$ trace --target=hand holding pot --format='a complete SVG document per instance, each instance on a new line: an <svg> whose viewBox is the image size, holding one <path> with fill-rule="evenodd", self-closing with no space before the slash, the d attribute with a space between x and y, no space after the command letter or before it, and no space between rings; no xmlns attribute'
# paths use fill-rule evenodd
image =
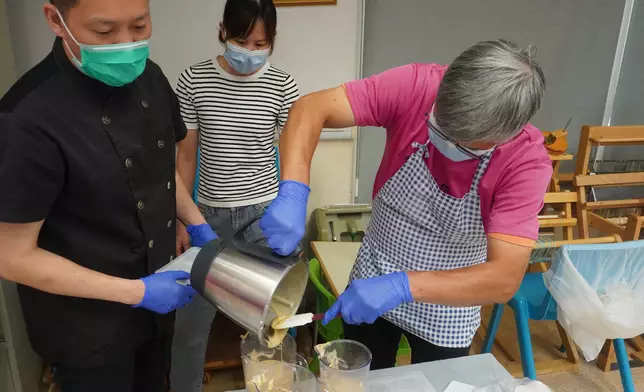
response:
<svg viewBox="0 0 644 392"><path fill-rule="evenodd" d="M196 293L191 286L178 283L179 280L186 280L190 278L190 273L183 271L167 271L165 272L157 273L141 279L145 286L145 292L143 298L140 303L133 306L144 308L160 314L167 314L190 303Z"/></svg>
<svg viewBox="0 0 644 392"><path fill-rule="evenodd" d="M308 185L295 181L283 181L280 185L277 197L270 204L260 222L260 226L269 246L278 254L284 256L289 255L295 251L304 235L305 231L306 215L306 208L310 189Z"/></svg>

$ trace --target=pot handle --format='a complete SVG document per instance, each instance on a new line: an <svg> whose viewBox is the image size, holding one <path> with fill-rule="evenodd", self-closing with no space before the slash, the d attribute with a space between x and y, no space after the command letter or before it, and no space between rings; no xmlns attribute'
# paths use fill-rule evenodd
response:
<svg viewBox="0 0 644 392"><path fill-rule="evenodd" d="M231 241L234 248L240 252L262 259L271 261L275 263L284 264L292 264L301 258L303 253L302 247L298 245L297 249L290 255L286 256L282 256L275 253L269 247L246 241L243 236L245 230L261 218L261 216L249 220L243 224L236 230L233 233Z"/></svg>

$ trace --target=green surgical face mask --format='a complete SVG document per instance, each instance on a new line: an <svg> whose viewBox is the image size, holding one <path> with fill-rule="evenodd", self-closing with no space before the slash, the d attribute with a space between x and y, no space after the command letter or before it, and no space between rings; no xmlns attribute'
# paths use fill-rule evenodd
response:
<svg viewBox="0 0 644 392"><path fill-rule="evenodd" d="M79 43L72 34L68 28L59 11L58 14L63 25L70 36L79 47L81 54L81 60L77 59L69 47L68 43L64 41L66 45L73 57L73 62L77 68L88 76L108 85L115 87L120 87L131 83L139 77L145 69L149 53L149 40L140 41L120 44L100 45L87 45Z"/></svg>

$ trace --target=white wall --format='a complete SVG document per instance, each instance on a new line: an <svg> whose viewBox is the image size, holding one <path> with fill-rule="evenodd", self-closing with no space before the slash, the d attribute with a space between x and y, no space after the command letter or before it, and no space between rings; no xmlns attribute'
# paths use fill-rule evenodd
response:
<svg viewBox="0 0 644 392"><path fill-rule="evenodd" d="M276 66L290 73L297 81L303 94L322 89L336 86L358 76L358 34L360 26L358 20L362 0L338 0L338 5L331 6L278 7L278 37L275 50L271 60ZM222 17L225 0L152 0L153 36L151 47L151 56L162 68L173 86L182 71L192 64L215 56L223 51L217 39L218 25ZM317 149L312 170L310 209L329 204L351 202L354 167L354 140L341 141L322 141ZM42 0L6 0L17 69L19 76L39 61L50 51L53 38L42 13Z"/></svg>
<svg viewBox="0 0 644 392"><path fill-rule="evenodd" d="M359 27L358 18L362 3L358 0L339 0L337 6L278 7L278 36L271 62L278 67L290 73L297 81L303 94L339 85L358 76L358 37ZM179 3L175 0L152 0L152 13L154 29L150 56L159 63L171 82L175 84L181 72L188 66L221 54L223 49L217 38L219 23L223 14L225 0L192 0ZM308 210L329 204L351 202L354 167L354 140L342 141L322 141L317 149L312 167L311 182L312 192ZM179 24L182 20L190 23Z"/></svg>
<svg viewBox="0 0 644 392"><path fill-rule="evenodd" d="M9 88L15 79L16 76L14 58L7 20L7 16L5 4L5 0L0 0L0 97Z"/></svg>
<svg viewBox="0 0 644 392"><path fill-rule="evenodd" d="M45 20L43 12L43 5L46 0L6 0L7 12L16 65L16 71L19 77L40 61L50 52L53 42L54 35L51 31Z"/></svg>
<svg viewBox="0 0 644 392"><path fill-rule="evenodd" d="M282 67L293 75L300 85L301 92L306 93L336 86L359 77L358 58L359 17L363 1L355 0L338 0L337 6L296 7L278 8L278 41L273 61L278 67ZM352 197L355 171L354 156L357 139L346 141L321 141L316 151L311 168L311 186L312 190L309 206L309 210L328 204L352 202Z"/></svg>
<svg viewBox="0 0 644 392"><path fill-rule="evenodd" d="M357 66L357 25L359 0L340 0L336 6L278 7L278 36L271 62L293 75L300 85L302 92L306 93L337 85L355 77ZM171 82L175 83L180 73L189 65L214 57L222 52L222 47L217 38L219 23L222 17L225 0L187 0L180 3L175 0L152 0L151 4L154 29L151 51L152 58L160 64ZM182 20L190 22L187 24L179 24Z"/></svg>

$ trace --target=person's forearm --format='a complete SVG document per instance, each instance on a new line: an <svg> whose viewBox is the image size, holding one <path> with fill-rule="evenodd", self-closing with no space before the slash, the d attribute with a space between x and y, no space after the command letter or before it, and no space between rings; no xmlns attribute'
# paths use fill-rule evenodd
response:
<svg viewBox="0 0 644 392"><path fill-rule="evenodd" d="M279 145L281 180L288 180L297 181L308 185L310 182L310 170L312 158L320 137L326 118L313 108L314 102L309 96L305 96L294 103L290 109L288 119L280 137Z"/></svg>
<svg viewBox="0 0 644 392"><path fill-rule="evenodd" d="M176 203L178 219L185 225L197 225L206 223L205 219L192 199L191 195L188 192L178 172L175 173L176 186Z"/></svg>
<svg viewBox="0 0 644 392"><path fill-rule="evenodd" d="M410 287L414 301L453 306L476 306L507 302L519 287L521 280L503 273L491 263L484 263L473 266L451 270L408 272Z"/></svg>
<svg viewBox="0 0 644 392"><path fill-rule="evenodd" d="M196 148L191 148L185 147L180 144L178 149L177 158L177 171L183 182L189 194L192 194L194 189L197 166L197 152Z"/></svg>
<svg viewBox="0 0 644 392"><path fill-rule="evenodd" d="M344 86L338 87L309 94L297 100L291 107L286 124L281 135L279 144L280 158L281 179L295 181L309 185L311 161L323 128L330 128L334 129L352 127L357 124Z"/></svg>
<svg viewBox="0 0 644 392"><path fill-rule="evenodd" d="M132 305L140 303L144 295L146 285L140 280L124 279L107 275L81 266L69 260L39 248L22 253L3 251L6 259L2 261L0 269L0 277L46 292L59 295L111 301Z"/></svg>

